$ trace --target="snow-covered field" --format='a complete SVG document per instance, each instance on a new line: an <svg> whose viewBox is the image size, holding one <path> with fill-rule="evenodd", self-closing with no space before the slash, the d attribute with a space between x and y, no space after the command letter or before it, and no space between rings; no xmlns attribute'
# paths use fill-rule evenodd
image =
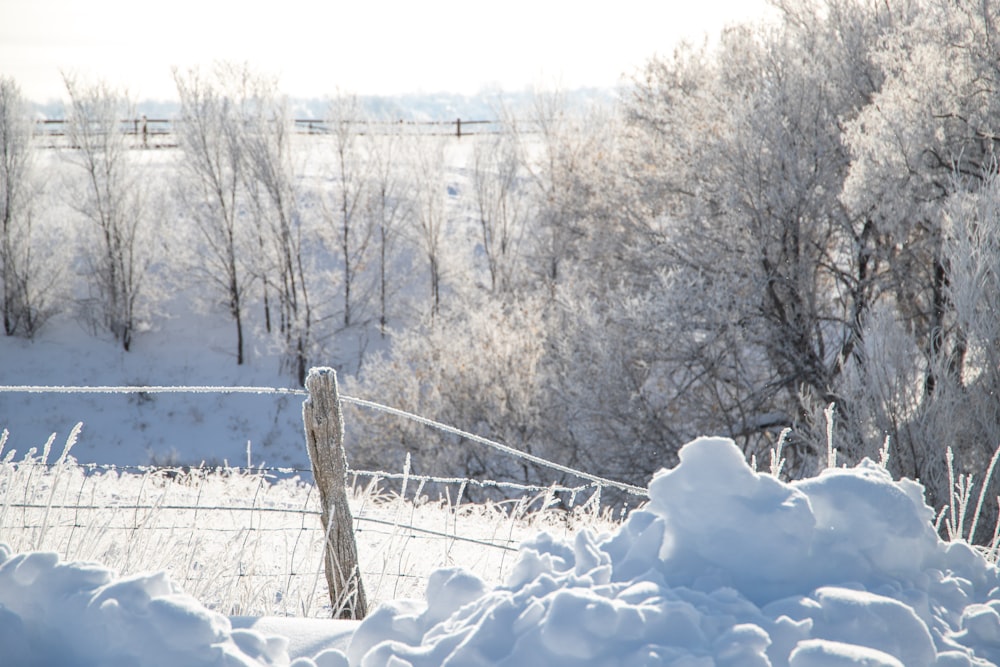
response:
<svg viewBox="0 0 1000 667"><path fill-rule="evenodd" d="M56 553L0 551L0 639L3 665L299 665L384 667L458 665L635 665L832 667L850 665L919 667L998 664L1000 656L1000 572L965 542L942 542L932 527L934 512L924 504L919 483L895 480L869 460L852 469L828 469L815 478L787 484L750 468L730 440L704 438L684 447L678 467L660 472L649 484L650 503L633 511L622 525L601 533L585 529L564 538L545 532L526 540L505 582L496 586L459 567L438 570L428 578L423 599L397 600L381 605L359 624L334 621L230 618L209 610L164 573L121 577L100 565L62 561Z"/></svg>

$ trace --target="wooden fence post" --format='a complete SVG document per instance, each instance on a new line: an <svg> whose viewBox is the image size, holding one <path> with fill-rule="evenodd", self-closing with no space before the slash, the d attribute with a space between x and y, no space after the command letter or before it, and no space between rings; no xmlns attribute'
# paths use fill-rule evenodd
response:
<svg viewBox="0 0 1000 667"><path fill-rule="evenodd" d="M331 368L311 368L305 382L309 395L303 404L303 419L308 450L315 481L320 494L322 523L326 536L324 555L325 572L335 617L351 619L363 619L367 612L367 603L359 568L353 523L346 492L347 464L344 446L344 426L335 371Z"/></svg>

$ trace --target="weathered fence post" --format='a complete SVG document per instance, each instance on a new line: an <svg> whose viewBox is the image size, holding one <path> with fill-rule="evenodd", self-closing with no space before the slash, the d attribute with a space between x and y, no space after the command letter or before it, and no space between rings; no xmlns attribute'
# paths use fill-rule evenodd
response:
<svg viewBox="0 0 1000 667"><path fill-rule="evenodd" d="M358 563L357 550L346 488L347 464L344 446L344 426L335 371L331 368L311 368L305 382L309 395L303 404L303 419L308 450L316 484L320 494L322 523L326 534L324 557L325 572L334 613L338 618L363 619L367 612L367 603Z"/></svg>

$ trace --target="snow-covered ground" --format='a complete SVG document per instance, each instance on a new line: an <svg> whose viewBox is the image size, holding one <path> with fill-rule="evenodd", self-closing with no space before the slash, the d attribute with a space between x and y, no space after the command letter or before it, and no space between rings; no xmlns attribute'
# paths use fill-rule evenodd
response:
<svg viewBox="0 0 1000 667"><path fill-rule="evenodd" d="M441 569L429 577L424 599L384 603L358 625L316 620L228 618L208 610L162 574L118 578L101 566L61 562L55 554L0 552L0 665L304 665L376 667L622 665L838 667L844 665L892 667L995 665L1000 661L1000 573L974 549L961 542L947 543L938 538L918 482L894 479L869 460L852 469L830 469L812 479L789 483L750 469L738 448L728 440L704 438L684 446L678 467L657 473L649 485L650 500L613 532L598 535L585 530L566 540L544 533L523 543L518 561L505 584L492 587L463 569Z"/></svg>
<svg viewBox="0 0 1000 667"><path fill-rule="evenodd" d="M126 466L160 464L246 465L248 442L252 464L309 469L301 416L302 399L293 396L213 394L44 394L0 393L0 427L9 430L9 447L22 452L40 445L55 431L57 442L64 442L74 423L84 424L73 454L79 462ZM156 330L138 335L131 352L125 352L110 339L92 335L70 318L60 318L35 341L0 336L0 358L3 362L2 384L60 386L241 386L292 387L291 378L279 371L278 356L260 339L251 338L250 363L237 367L231 353L232 326L216 313L202 313L176 305L176 298Z"/></svg>

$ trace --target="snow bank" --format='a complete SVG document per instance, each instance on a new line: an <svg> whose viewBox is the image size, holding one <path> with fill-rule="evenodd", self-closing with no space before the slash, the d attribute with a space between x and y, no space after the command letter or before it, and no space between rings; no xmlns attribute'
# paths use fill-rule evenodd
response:
<svg viewBox="0 0 1000 667"><path fill-rule="evenodd" d="M107 569L93 564L61 562L55 553L40 552L12 555L4 545L0 546L0 665L7 667L84 667L133 666L140 667L289 665L287 637L267 635L247 629L233 630L229 618L211 611L181 591L164 573L117 578Z"/></svg>
<svg viewBox="0 0 1000 667"><path fill-rule="evenodd" d="M656 474L650 485L650 503L631 514L618 533L598 536L584 531L570 544L543 534L522 545L520 560L505 586L491 589L461 570L439 571L429 581L425 603L401 602L380 608L357 628L347 653L351 665L367 667L437 667L445 665L542 667L624 665L833 667L843 665L897 666L986 665L1000 661L1000 596L997 570L967 545L942 543L933 530L921 486L908 480L894 482L887 472L867 460L854 469L830 469L814 479L788 484L752 471L732 441L702 438L682 448L679 467Z"/></svg>
<svg viewBox="0 0 1000 667"><path fill-rule="evenodd" d="M429 576L424 601L402 600L381 606L354 629L330 623L329 633L314 619L267 625L251 619L228 619L204 608L161 574L118 579L99 566L60 562L54 554L13 554L0 548L0 665L12 667L59 664L68 667L116 665L282 665L330 667L585 667L589 666L774 667L900 667L997 665L1000 661L1000 595L998 571L966 544L941 542L932 527L920 484L894 480L882 469L867 461L852 469L828 470L814 479L788 484L752 471L732 441L705 438L683 447L679 467L656 474L650 485L650 501L612 534L578 533L570 543L544 533L525 543L506 585L492 587L462 569L442 569Z"/></svg>

